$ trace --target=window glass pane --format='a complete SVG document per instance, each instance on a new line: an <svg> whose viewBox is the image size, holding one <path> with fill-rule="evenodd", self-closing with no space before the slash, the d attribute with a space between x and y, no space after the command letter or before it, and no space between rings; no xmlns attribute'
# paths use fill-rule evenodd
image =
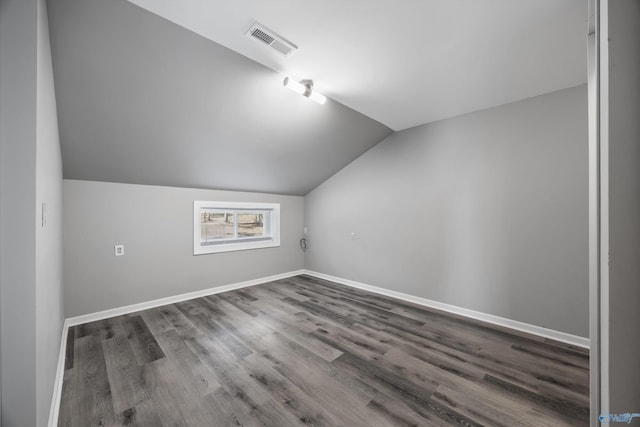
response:
<svg viewBox="0 0 640 427"><path fill-rule="evenodd" d="M238 237L261 237L265 236L264 230L265 212L261 211L238 212L237 216L238 220Z"/></svg>
<svg viewBox="0 0 640 427"><path fill-rule="evenodd" d="M194 246L194 255L233 251L238 250L255 249L280 246L280 214L280 205L275 203L220 202L194 201L194 222L193 226Z"/></svg>
<svg viewBox="0 0 640 427"><path fill-rule="evenodd" d="M234 238L234 213L230 212L210 209L202 209L200 217L201 219L201 242L204 243L215 241L219 239L225 239Z"/></svg>

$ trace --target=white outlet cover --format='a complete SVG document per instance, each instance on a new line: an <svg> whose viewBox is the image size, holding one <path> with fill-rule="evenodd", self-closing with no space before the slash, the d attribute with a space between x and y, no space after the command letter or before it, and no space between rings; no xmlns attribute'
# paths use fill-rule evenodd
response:
<svg viewBox="0 0 640 427"><path fill-rule="evenodd" d="M115 245L114 248L115 256L123 256L124 254L124 245Z"/></svg>

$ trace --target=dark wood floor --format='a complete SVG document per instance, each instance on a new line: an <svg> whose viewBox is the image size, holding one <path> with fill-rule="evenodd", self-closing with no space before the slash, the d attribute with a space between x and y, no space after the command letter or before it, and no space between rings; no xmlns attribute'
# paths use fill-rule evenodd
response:
<svg viewBox="0 0 640 427"><path fill-rule="evenodd" d="M292 426L303 425L326 426L535 426L588 425L588 355L586 350L494 327L397 300L305 276L292 278L170 305L70 328L59 421L59 426Z"/></svg>

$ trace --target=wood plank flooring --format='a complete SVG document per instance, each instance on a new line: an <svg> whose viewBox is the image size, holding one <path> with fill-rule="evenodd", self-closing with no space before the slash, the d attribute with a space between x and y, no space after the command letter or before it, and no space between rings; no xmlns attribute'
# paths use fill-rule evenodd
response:
<svg viewBox="0 0 640 427"><path fill-rule="evenodd" d="M72 327L69 332L59 422L62 427L112 426L402 426L588 426L588 355L586 350L432 310L405 302L306 276L300 276Z"/></svg>

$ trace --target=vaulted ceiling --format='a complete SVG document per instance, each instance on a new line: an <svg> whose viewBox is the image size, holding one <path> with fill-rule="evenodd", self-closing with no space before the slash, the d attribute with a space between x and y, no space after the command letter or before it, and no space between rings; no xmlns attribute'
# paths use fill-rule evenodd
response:
<svg viewBox="0 0 640 427"><path fill-rule="evenodd" d="M336 100L394 129L398 130L586 83L586 56L587 0L304 0L244 0L222 1L200 0L129 0L134 3L284 74L315 79L317 88ZM256 20L297 45L299 49L290 58L284 58L243 36Z"/></svg>
<svg viewBox="0 0 640 427"><path fill-rule="evenodd" d="M57 101L65 178L304 195L393 131L581 84L586 81L586 0L309 0L302 2L294 0L48 0ZM256 20L295 43L300 49L286 59L243 35ZM283 75L314 79L316 88L331 98L322 106L282 88Z"/></svg>

